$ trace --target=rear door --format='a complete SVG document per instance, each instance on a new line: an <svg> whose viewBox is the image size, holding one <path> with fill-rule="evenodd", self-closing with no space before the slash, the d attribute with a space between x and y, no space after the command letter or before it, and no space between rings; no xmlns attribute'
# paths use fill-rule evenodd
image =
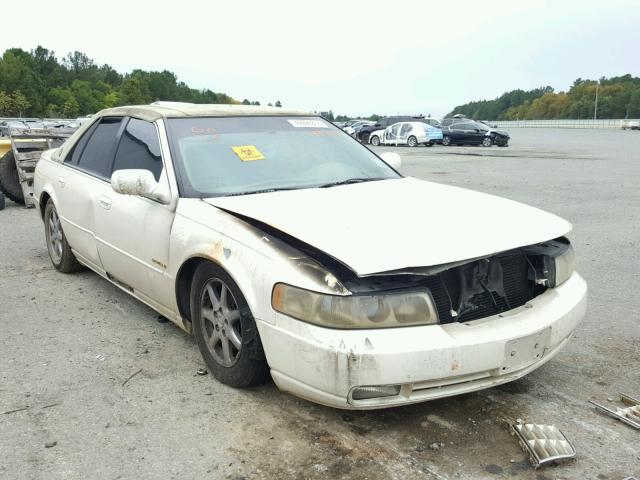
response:
<svg viewBox="0 0 640 480"><path fill-rule="evenodd" d="M154 293L154 286L160 284L169 260L169 238L174 216L173 208L150 199L137 196L118 194L109 185L99 195L96 216L96 238L98 251L106 272L111 279L127 289L162 302ZM165 169L156 124L133 118L125 120L109 175L118 170L137 169L149 170L157 181L170 191L167 173Z"/></svg>
<svg viewBox="0 0 640 480"><path fill-rule="evenodd" d="M109 185L109 177L115 142L122 122L122 117L103 117L92 126L70 151L64 161L66 168L62 169L57 179L57 207L66 237L71 247L82 260L101 272L102 266L95 240L96 220L95 216L96 210L95 206L98 199L98 192Z"/></svg>
<svg viewBox="0 0 640 480"><path fill-rule="evenodd" d="M407 144L409 135L412 130L412 127L411 123L405 122L398 124L400 125L400 129L398 135L398 143L401 144Z"/></svg>

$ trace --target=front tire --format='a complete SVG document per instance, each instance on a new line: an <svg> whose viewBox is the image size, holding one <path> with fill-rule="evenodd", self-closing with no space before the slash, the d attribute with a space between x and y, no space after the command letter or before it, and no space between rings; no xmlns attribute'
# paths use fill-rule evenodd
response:
<svg viewBox="0 0 640 480"><path fill-rule="evenodd" d="M365 144L369 143L370 133L366 132L360 135L360 139L361 143Z"/></svg>
<svg viewBox="0 0 640 480"><path fill-rule="evenodd" d="M493 144L493 142L491 138L489 137L485 137L482 141L482 146L485 147L491 147Z"/></svg>
<svg viewBox="0 0 640 480"><path fill-rule="evenodd" d="M44 218L45 230L45 235L49 256L54 267L59 271L63 273L71 273L82 269L82 265L78 261L71 250L63 231L60 219L52 200L49 199L45 208Z"/></svg>
<svg viewBox="0 0 640 480"><path fill-rule="evenodd" d="M445 135L442 140L442 144L443 146L447 146L451 145L451 138L449 136Z"/></svg>
<svg viewBox="0 0 640 480"><path fill-rule="evenodd" d="M410 136L407 141L407 143L409 147L413 147L417 146L418 143L416 137L414 136Z"/></svg>
<svg viewBox="0 0 640 480"><path fill-rule="evenodd" d="M371 137L370 142L373 146L379 146L380 144L380 140L378 136L376 135Z"/></svg>
<svg viewBox="0 0 640 480"><path fill-rule="evenodd" d="M255 321L244 297L236 283L221 267L209 262L204 262L196 269L192 283L190 303L194 335L200 351L209 369L217 380L225 384L235 387L246 387L264 382L268 378L269 370Z"/></svg>

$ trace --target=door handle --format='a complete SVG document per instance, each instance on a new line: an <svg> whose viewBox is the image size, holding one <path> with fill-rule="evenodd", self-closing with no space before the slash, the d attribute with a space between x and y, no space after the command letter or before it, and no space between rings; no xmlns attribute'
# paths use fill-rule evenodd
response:
<svg viewBox="0 0 640 480"><path fill-rule="evenodd" d="M99 199L99 203L101 207L107 210L110 210L112 204L112 200L110 198L103 195Z"/></svg>
<svg viewBox="0 0 640 480"><path fill-rule="evenodd" d="M60 187L64 188L64 187L66 184L66 179L63 177L58 177L58 182L60 186Z"/></svg>

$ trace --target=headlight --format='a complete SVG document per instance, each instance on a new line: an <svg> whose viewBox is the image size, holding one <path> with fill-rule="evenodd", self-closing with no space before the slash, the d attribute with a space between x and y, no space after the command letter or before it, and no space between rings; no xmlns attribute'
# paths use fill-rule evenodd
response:
<svg viewBox="0 0 640 480"><path fill-rule="evenodd" d="M575 256L573 248L569 243L568 249L563 253L553 259L553 263L555 272L555 282L554 286L558 286L565 282L573 273L575 269Z"/></svg>
<svg viewBox="0 0 640 480"><path fill-rule="evenodd" d="M326 327L348 329L363 329L434 324L438 323L438 317L431 294L428 290L394 293L340 296L318 293L280 283L275 285L272 295L272 306L277 311L303 321Z"/></svg>

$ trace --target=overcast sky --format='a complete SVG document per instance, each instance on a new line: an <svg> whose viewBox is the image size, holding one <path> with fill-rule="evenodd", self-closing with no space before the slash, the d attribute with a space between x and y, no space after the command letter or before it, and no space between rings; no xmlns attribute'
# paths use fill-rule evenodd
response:
<svg viewBox="0 0 640 480"><path fill-rule="evenodd" d="M577 77L594 78L630 73L640 77L640 0L577 1L507 0L442 1L410 0L377 1L321 0L204 2L184 0L177 2L114 0L96 2L67 0L61 3L34 0L14 4L3 22L0 50L12 47L33 48L39 44L55 51L59 57L75 49L84 52L99 64L107 63L124 73L135 68L171 70L190 86L224 92L240 100L247 98L265 103L279 100L287 107L355 115L404 113L441 116L457 105L472 100L494 98L507 90L551 85L557 90L566 90Z"/></svg>

